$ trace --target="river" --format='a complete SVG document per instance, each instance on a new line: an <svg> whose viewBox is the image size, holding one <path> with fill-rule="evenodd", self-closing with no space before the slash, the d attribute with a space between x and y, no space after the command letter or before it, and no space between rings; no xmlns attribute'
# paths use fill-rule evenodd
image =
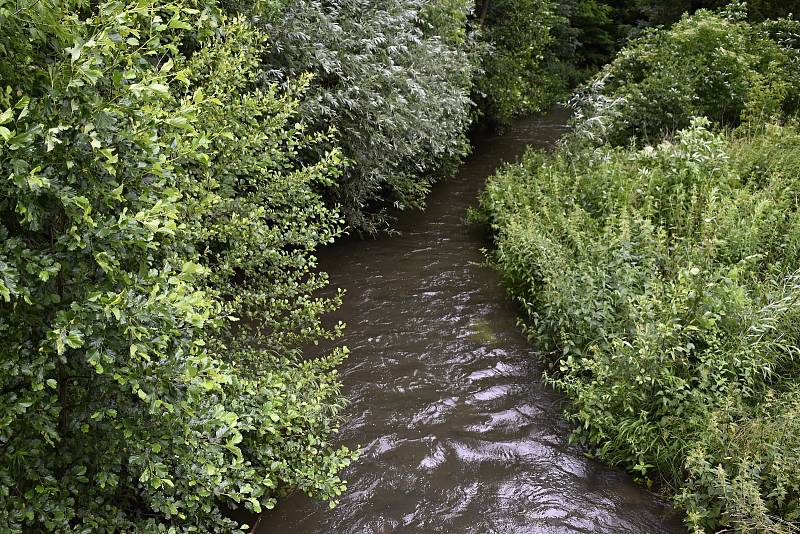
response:
<svg viewBox="0 0 800 534"><path fill-rule="evenodd" d="M465 214L488 178L502 161L515 161L528 145L548 147L565 132L566 114L561 110L542 117L521 121L504 134L477 140L473 154L456 177L433 188L426 212L404 214L397 225L402 234L364 241L348 240L321 252L321 267L331 274L332 285L347 289L344 306L331 318L348 323L344 342L352 353L340 370L349 404L339 440L350 447L363 447L362 457L343 473L350 486L335 510L301 495L291 496L259 519L257 534L498 533L682 533L681 516L662 500L623 473L586 458L579 446L569 444L570 428L562 419L563 397L541 384L541 367L535 351L516 328L516 313L500 286L497 274L483 264L484 236L465 225Z"/></svg>

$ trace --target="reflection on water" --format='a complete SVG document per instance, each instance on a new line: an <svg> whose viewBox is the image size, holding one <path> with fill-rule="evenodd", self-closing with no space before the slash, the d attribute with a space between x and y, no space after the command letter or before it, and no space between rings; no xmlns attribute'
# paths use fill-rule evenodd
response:
<svg viewBox="0 0 800 534"><path fill-rule="evenodd" d="M333 319L349 323L345 339L352 352L340 371L350 404L340 438L345 445L364 448L361 458L343 473L350 486L336 510L298 494L261 517L257 533L438 533L683 532L679 514L622 473L586 459L579 448L568 444L569 428L561 419L560 396L542 386L536 355L515 326L515 314L492 271L482 266L482 239L464 225L464 216L486 179L502 161L514 161L528 144L547 146L563 133L564 112L556 112L546 117L522 122L504 135L482 140L457 177L435 188L425 214L411 213L400 221L401 236L341 243L322 253L321 266L330 273L333 285L348 289L344 306Z"/></svg>

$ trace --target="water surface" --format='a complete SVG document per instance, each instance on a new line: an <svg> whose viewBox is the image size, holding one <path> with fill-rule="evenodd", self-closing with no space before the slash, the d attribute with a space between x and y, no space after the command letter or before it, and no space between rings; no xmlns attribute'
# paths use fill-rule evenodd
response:
<svg viewBox="0 0 800 534"><path fill-rule="evenodd" d="M683 532L680 517L664 502L620 472L587 459L580 448L569 444L570 429L561 418L561 397L541 384L541 368L535 353L517 329L515 312L500 287L497 274L484 266L480 248L487 244L464 224L465 215L486 180L502 161L515 161L528 145L548 147L564 132L565 113L557 111L545 117L522 121L504 135L481 140L457 177L435 188L425 213L408 213L398 222L402 235L374 240L343 242L321 253L321 267L331 274L332 284L347 289L344 305L333 318L348 323L344 341L352 353L340 370L349 404L340 440L349 447L363 447L362 457L343 473L350 486L336 510L300 495L290 497L260 519L256 533L333 533L638 533Z"/></svg>

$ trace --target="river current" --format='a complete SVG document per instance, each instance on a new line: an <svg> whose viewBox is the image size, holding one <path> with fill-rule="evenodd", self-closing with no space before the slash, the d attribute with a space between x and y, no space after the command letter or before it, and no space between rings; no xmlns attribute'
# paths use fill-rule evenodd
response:
<svg viewBox="0 0 800 534"><path fill-rule="evenodd" d="M256 534L501 533L684 533L680 515L661 499L623 473L586 457L580 446L569 444L570 428L562 418L563 397L542 384L537 354L516 327L516 314L499 283L499 276L485 265L480 249L487 246L483 235L465 224L465 215L488 178L503 161L515 161L529 145L548 148L565 132L566 113L557 110L543 117L521 121L504 134L477 140L474 152L456 177L435 187L425 212L401 215L398 235L363 241L346 240L320 253L321 268L330 273L332 285L346 289L345 305L330 318L348 323L344 342L352 351L340 371L349 404L339 439L344 445L363 448L363 454L343 474L349 486L336 509L301 495L291 496L260 518Z"/></svg>

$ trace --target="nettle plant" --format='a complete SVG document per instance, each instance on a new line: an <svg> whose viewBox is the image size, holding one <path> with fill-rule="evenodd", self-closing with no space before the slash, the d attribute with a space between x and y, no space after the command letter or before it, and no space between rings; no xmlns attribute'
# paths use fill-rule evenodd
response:
<svg viewBox="0 0 800 534"><path fill-rule="evenodd" d="M45 0L29 5L0 1L0 74L0 167L7 178L0 187L0 525L9 531L131 532L228 532L247 529L228 517L228 508L242 507L257 513L294 488L331 501L344 489L337 474L353 454L329 445L343 403L334 367L346 354L345 348L316 359L304 359L299 346L337 335L341 325L325 329L319 315L337 306L339 299L313 296L328 280L315 270L314 248L340 234L343 220L315 191L339 177L341 154L331 149L310 165L298 165L299 154L326 142L325 136L306 134L296 115L306 80L301 79L286 91L260 83L259 61L267 44L242 21L222 18L213 6L163 1L83 3Z"/></svg>
<svg viewBox="0 0 800 534"><path fill-rule="evenodd" d="M492 228L498 246L492 257L503 274L509 291L524 312L525 330L549 364L547 381L568 395L567 417L576 425L575 437L610 464L625 466L645 483L659 482L687 512L687 523L696 532L727 528L742 532L795 533L800 513L800 435L797 431L800 329L800 215L798 211L800 135L795 127L770 126L757 131L744 128L732 134L712 133L708 119L696 119L672 141L641 149L566 145L553 155L531 151L520 165L509 166L489 182L481 201L484 219Z"/></svg>
<svg viewBox="0 0 800 534"><path fill-rule="evenodd" d="M372 232L385 229L390 221L385 210L388 206L421 208L432 183L450 173L470 149L465 133L471 117L469 98L476 61L472 48L473 36L466 29L469 1L392 0L381 2L364 0L291 1L276 22L265 23L265 32L275 44L265 62L265 76L292 80L305 72L315 73L315 79L299 114L318 131L326 131L332 124L336 130L334 138L348 162L344 172L328 190L328 195L342 206L348 222L357 229Z"/></svg>

